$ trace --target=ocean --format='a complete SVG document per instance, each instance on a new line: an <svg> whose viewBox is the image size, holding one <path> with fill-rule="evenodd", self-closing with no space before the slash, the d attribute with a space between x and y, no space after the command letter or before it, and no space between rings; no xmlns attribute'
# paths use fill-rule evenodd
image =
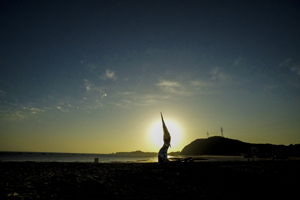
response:
<svg viewBox="0 0 300 200"><path fill-rule="evenodd" d="M0 152L0 162L6 162L10 161L17 162L94 162L97 158L99 163L108 163L119 162L123 163L130 162L158 162L157 156L150 155L146 155L122 154L102 154L70 153L55 153L33 152ZM193 156L193 158L201 158L197 161L203 162L212 161L244 161L248 160L240 156L208 156L202 155L204 156ZM172 161L172 158L185 158L190 156L177 155L179 156L168 156Z"/></svg>
<svg viewBox="0 0 300 200"><path fill-rule="evenodd" d="M17 162L94 162L97 158L99 163L124 162L157 162L157 157L151 156L128 155L110 154L91 154L81 153L83 154L77 153L54 153L34 152L0 152L0 162L6 162L10 161Z"/></svg>

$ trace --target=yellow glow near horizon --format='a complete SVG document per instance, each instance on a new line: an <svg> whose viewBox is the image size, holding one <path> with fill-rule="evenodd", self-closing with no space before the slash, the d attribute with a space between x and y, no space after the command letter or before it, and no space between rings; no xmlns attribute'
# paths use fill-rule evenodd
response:
<svg viewBox="0 0 300 200"><path fill-rule="evenodd" d="M160 121L158 121L151 127L150 134L152 144L158 147L162 147L163 143L163 131L162 122ZM176 144L177 146L179 142L181 137L181 132L179 127L174 122L166 120L164 120L167 127L170 133L171 137L171 147L176 147Z"/></svg>

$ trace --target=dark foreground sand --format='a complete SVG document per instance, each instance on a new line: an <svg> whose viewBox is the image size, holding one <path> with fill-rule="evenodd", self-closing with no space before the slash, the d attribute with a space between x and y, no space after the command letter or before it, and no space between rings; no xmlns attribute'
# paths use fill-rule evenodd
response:
<svg viewBox="0 0 300 200"><path fill-rule="evenodd" d="M15 162L4 162L0 163L0 199L115 199L224 199L247 199L251 197L258 199L267 198L280 198L289 199L298 195L300 172L300 161L257 161L253 162L216 162L194 163L169 163L165 164L153 163L57 163Z"/></svg>

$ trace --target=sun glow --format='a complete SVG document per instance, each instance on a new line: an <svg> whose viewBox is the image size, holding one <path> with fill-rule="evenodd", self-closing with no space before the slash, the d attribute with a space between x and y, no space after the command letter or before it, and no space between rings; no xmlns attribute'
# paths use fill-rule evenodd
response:
<svg viewBox="0 0 300 200"><path fill-rule="evenodd" d="M150 131L150 134L151 140L155 146L160 147L162 147L163 143L163 130L162 123L161 121L157 121L152 127ZM171 147L177 147L175 146L179 143L181 135L181 132L179 128L175 123L171 121L165 120L165 123L170 133L171 137Z"/></svg>

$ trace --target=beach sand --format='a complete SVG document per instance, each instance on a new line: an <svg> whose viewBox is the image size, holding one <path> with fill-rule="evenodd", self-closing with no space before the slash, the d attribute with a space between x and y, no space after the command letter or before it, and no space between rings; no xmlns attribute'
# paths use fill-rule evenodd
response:
<svg viewBox="0 0 300 200"><path fill-rule="evenodd" d="M243 162L225 162L173 163L158 164L160 163L92 163L24 162L0 162L0 199L111 199L215 199L217 198L222 199L269 198L283 198L287 199L297 194L300 175L300 161L265 161Z"/></svg>

